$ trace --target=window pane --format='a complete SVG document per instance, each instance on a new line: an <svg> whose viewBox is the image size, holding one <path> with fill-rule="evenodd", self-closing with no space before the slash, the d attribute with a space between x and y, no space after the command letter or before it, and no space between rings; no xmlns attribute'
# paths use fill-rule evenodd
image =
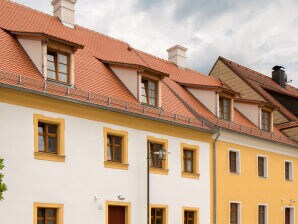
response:
<svg viewBox="0 0 298 224"><path fill-rule="evenodd" d="M54 220L47 220L47 224L56 224L56 221Z"/></svg>
<svg viewBox="0 0 298 224"><path fill-rule="evenodd" d="M47 78L52 79L56 79L56 75L55 72L48 70L47 73Z"/></svg>
<svg viewBox="0 0 298 224"><path fill-rule="evenodd" d="M193 161L187 160L187 170L185 171L189 172L192 172L192 162Z"/></svg>
<svg viewBox="0 0 298 224"><path fill-rule="evenodd" d="M53 153L57 152L56 151L56 146L57 144L56 137L50 137L49 135L48 140L48 152Z"/></svg>
<svg viewBox="0 0 298 224"><path fill-rule="evenodd" d="M57 134L57 125L48 125L48 132L53 134Z"/></svg>
<svg viewBox="0 0 298 224"><path fill-rule="evenodd" d="M54 62L54 55L50 54L47 54L47 60L50 61Z"/></svg>
<svg viewBox="0 0 298 224"><path fill-rule="evenodd" d="M38 217L44 217L44 209L42 208L38 208Z"/></svg>
<svg viewBox="0 0 298 224"><path fill-rule="evenodd" d="M146 96L142 96L142 101L143 103L147 103L147 99Z"/></svg>
<svg viewBox="0 0 298 224"><path fill-rule="evenodd" d="M111 151L111 147L109 146L107 146L107 160L110 161L112 160Z"/></svg>
<svg viewBox="0 0 298 224"><path fill-rule="evenodd" d="M114 155L114 161L121 162L121 148L119 147L116 148L115 146Z"/></svg>
<svg viewBox="0 0 298 224"><path fill-rule="evenodd" d="M67 81L67 74L59 73L59 81L64 82L66 83Z"/></svg>
<svg viewBox="0 0 298 224"><path fill-rule="evenodd" d="M67 66L63 64L59 64L59 72L63 73L67 73Z"/></svg>
<svg viewBox="0 0 298 224"><path fill-rule="evenodd" d="M45 141L44 136L38 136L38 150L43 152L45 149Z"/></svg>
<svg viewBox="0 0 298 224"><path fill-rule="evenodd" d="M163 210L161 209L156 209L156 215L158 216L162 216L163 212Z"/></svg>
<svg viewBox="0 0 298 224"><path fill-rule="evenodd" d="M44 224L44 221L42 220L38 220L37 224Z"/></svg>
<svg viewBox="0 0 298 224"><path fill-rule="evenodd" d="M59 62L60 63L67 64L67 56L66 55L58 54Z"/></svg>
<svg viewBox="0 0 298 224"><path fill-rule="evenodd" d="M122 140L122 137L116 136L114 136L114 143L118 145L120 145Z"/></svg>
<svg viewBox="0 0 298 224"><path fill-rule="evenodd" d="M44 133L44 124L40 123L38 125L38 132L40 133Z"/></svg>
<svg viewBox="0 0 298 224"><path fill-rule="evenodd" d="M163 224L163 220L161 219L157 219L156 222L156 224Z"/></svg>
<svg viewBox="0 0 298 224"><path fill-rule="evenodd" d="M149 104L153 106L155 106L155 99L153 98L148 99L150 100L150 103Z"/></svg>
<svg viewBox="0 0 298 224"><path fill-rule="evenodd" d="M149 96L153 98L155 98L156 94L156 92L151 90L148 92L150 93Z"/></svg>
<svg viewBox="0 0 298 224"><path fill-rule="evenodd" d="M154 82L149 82L149 89L151 90L155 90L156 88L156 83Z"/></svg>
<svg viewBox="0 0 298 224"><path fill-rule="evenodd" d="M47 66L48 70L52 70L55 71L55 66L54 62L52 62L48 61Z"/></svg>
<svg viewBox="0 0 298 224"><path fill-rule="evenodd" d="M46 217L52 218L56 217L56 209L46 209Z"/></svg>

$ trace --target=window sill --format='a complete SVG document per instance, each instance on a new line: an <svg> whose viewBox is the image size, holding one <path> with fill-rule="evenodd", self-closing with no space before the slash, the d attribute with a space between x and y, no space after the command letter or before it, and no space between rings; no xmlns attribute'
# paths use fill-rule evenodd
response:
<svg viewBox="0 0 298 224"><path fill-rule="evenodd" d="M257 176L261 179L267 179L269 177L267 176Z"/></svg>
<svg viewBox="0 0 298 224"><path fill-rule="evenodd" d="M160 168L150 167L150 173L154 174L167 175L168 175L169 170L167 169Z"/></svg>
<svg viewBox="0 0 298 224"><path fill-rule="evenodd" d="M105 161L104 163L104 167L107 168L117 169L128 170L129 164L120 163L114 162Z"/></svg>
<svg viewBox="0 0 298 224"><path fill-rule="evenodd" d="M230 176L231 175L239 176L240 174L240 172L229 172Z"/></svg>
<svg viewBox="0 0 298 224"><path fill-rule="evenodd" d="M195 179L199 179L200 175L201 174L193 173L183 172L182 171L181 176L185 178Z"/></svg>
<svg viewBox="0 0 298 224"><path fill-rule="evenodd" d="M294 181L294 179L285 179L286 182L290 183Z"/></svg>
<svg viewBox="0 0 298 224"><path fill-rule="evenodd" d="M38 152L34 152L34 158L38 160L44 160L56 162L65 162L65 156L64 156L53 154Z"/></svg>

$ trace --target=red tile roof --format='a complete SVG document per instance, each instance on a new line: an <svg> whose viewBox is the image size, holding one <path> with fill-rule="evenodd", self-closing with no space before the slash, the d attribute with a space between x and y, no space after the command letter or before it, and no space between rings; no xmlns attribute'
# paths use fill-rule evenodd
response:
<svg viewBox="0 0 298 224"><path fill-rule="evenodd" d="M75 54L75 88L69 90L65 87L54 84L48 84L47 93L74 99L90 103L107 106L160 119L211 130L203 122L210 123L234 130L269 139L277 140L271 136L264 134L239 112L235 109L235 123L218 120L215 115L211 112L198 100L179 84L189 84L201 86L228 88L219 80L189 69L182 69L170 62L132 48L126 43L76 25L74 29L63 26L57 18L6 0L0 0L0 82L3 82L6 72L27 77L23 82L22 88L28 88L43 92L43 78L18 42L9 32L40 33L54 37L75 44L83 46L83 50L79 48ZM140 105L138 101L111 70L101 61L105 61L142 66L169 75L162 83L162 110L154 108L148 108ZM5 80L14 85L18 85L18 75L8 75ZM295 144L283 136L282 142L286 142L290 144Z"/></svg>

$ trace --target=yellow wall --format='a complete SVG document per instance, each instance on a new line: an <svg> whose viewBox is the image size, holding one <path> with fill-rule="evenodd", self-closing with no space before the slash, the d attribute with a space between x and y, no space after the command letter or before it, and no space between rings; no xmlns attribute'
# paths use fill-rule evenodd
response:
<svg viewBox="0 0 298 224"><path fill-rule="evenodd" d="M229 202L234 201L241 202L241 212L242 220L241 224L250 224L257 223L258 212L257 208L258 204L268 204L268 224L273 223L284 224L284 219L283 206L294 206L298 203L298 172L296 172L298 164L298 159L293 157L288 156L238 145L222 141L218 141L217 152L217 219L219 224L225 224L229 223ZM229 162L228 149L240 150L240 162L241 174L229 174ZM264 178L258 177L257 168L257 155L261 155L268 156L268 177ZM294 179L293 181L286 181L284 177L284 160L289 160L293 161ZM297 202L291 203L290 199L297 200ZM295 216L298 217L297 210Z"/></svg>

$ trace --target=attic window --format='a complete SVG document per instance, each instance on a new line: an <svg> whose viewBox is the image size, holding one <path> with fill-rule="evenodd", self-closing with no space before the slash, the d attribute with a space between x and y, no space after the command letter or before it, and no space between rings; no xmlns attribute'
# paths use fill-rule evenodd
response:
<svg viewBox="0 0 298 224"><path fill-rule="evenodd" d="M158 86L158 82L156 81L144 78L142 78L141 83L141 103L151 106L156 107L157 105L157 98Z"/></svg>
<svg viewBox="0 0 298 224"><path fill-rule="evenodd" d="M221 119L228 120L229 122L231 115L230 117L231 113L231 100L228 98L220 96L219 99L219 118Z"/></svg>
<svg viewBox="0 0 298 224"><path fill-rule="evenodd" d="M59 82L65 83L69 83L69 63L69 54L60 52L58 51L48 49L47 54L47 77L49 80L53 80Z"/></svg>
<svg viewBox="0 0 298 224"><path fill-rule="evenodd" d="M271 112L265 110L261 110L261 128L262 130L270 132L271 130Z"/></svg>

